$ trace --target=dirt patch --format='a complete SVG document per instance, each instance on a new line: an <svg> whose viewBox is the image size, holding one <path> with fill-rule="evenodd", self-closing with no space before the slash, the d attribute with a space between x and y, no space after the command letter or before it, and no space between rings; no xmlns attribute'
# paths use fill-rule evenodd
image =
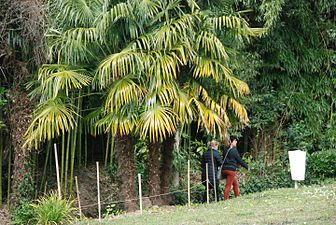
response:
<svg viewBox="0 0 336 225"><path fill-rule="evenodd" d="M78 178L78 182L82 212L86 217L96 218L98 216L97 179L97 174L95 164L87 168L81 169L81 171L77 174ZM119 194L119 188L116 182L112 180L110 176L107 173L104 167L100 167L99 175L100 177L100 191L101 199L100 197L103 212L110 203L119 201L118 192ZM74 188L74 193L76 193L75 186Z"/></svg>
<svg viewBox="0 0 336 225"><path fill-rule="evenodd" d="M1 209L0 207L0 223L1 225L5 225L10 224L10 214L7 208L6 207L2 207Z"/></svg>

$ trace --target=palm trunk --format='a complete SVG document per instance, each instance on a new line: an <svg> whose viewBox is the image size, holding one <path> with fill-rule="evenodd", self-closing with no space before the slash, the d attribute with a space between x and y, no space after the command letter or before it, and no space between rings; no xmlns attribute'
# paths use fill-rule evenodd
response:
<svg viewBox="0 0 336 225"><path fill-rule="evenodd" d="M149 171L148 178L149 196L157 196L155 197L150 197L150 198L152 205L160 205L162 204L161 197L156 195L161 195L160 186L160 144L157 142L153 143L149 143L148 168Z"/></svg>
<svg viewBox="0 0 336 225"><path fill-rule="evenodd" d="M161 176L161 192L162 194L167 193L169 192L171 177L172 179L172 168L173 154L175 139L174 135L172 135L165 140L163 144L162 153L162 158L161 173L160 178ZM169 204L171 200L170 195L164 195L162 198L162 203L165 204Z"/></svg>
<svg viewBox="0 0 336 225"><path fill-rule="evenodd" d="M9 115L10 132L11 140L14 151L13 175L12 184L12 191L11 200L14 207L18 206L21 199L24 198L30 199L34 196L34 192L31 188L32 184L28 182L32 182L30 159L30 149L24 148L22 147L24 142L24 135L31 121L32 116L32 103L28 97L26 93L21 91L16 88L12 90L8 93L9 100L9 108L11 109Z"/></svg>
<svg viewBox="0 0 336 225"><path fill-rule="evenodd" d="M125 211L134 211L138 209L136 202L137 195L135 189L135 182L136 172L135 167L134 150L134 146L131 135L115 135L115 144L116 154L118 165L118 176L121 188L121 199L125 201L124 205Z"/></svg>

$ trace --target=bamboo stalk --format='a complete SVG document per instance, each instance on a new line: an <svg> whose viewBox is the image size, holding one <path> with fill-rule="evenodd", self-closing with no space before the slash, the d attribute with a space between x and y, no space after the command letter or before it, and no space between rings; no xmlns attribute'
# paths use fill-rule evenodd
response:
<svg viewBox="0 0 336 225"><path fill-rule="evenodd" d="M79 125L78 140L78 168L80 169L82 165L82 122L80 118L79 117L79 122L78 127ZM79 109L83 108L82 107L82 98L79 98ZM79 110L79 115L81 114L81 110Z"/></svg>
<svg viewBox="0 0 336 225"><path fill-rule="evenodd" d="M88 143L88 139L87 141L88 137L88 134L86 128L84 130L84 141L85 141L84 145L85 143L84 148L84 167L87 168L87 155Z"/></svg>
<svg viewBox="0 0 336 225"><path fill-rule="evenodd" d="M108 132L107 137L106 149L105 154L105 160L104 164L105 168L107 168L107 164L109 151L109 145L110 147L109 143L110 139L110 135Z"/></svg>
<svg viewBox="0 0 336 225"><path fill-rule="evenodd" d="M68 178L67 180L68 175L69 159L70 152L70 148L71 134L69 130L67 140L66 159L65 162L65 167L64 184L64 190L63 195L66 196L67 194L67 188Z"/></svg>
<svg viewBox="0 0 336 225"><path fill-rule="evenodd" d="M46 180L47 166L49 160L49 156L50 152L51 143L49 140L47 144L46 156L44 166L43 172L41 185L40 186L40 190L38 191L42 192L42 190L45 185Z"/></svg>
<svg viewBox="0 0 336 225"><path fill-rule="evenodd" d="M60 180L61 184L61 188L63 188L64 182L63 184L64 180L63 182L64 176L64 168L65 164L64 166L65 160L65 132L62 136L62 142L61 157L61 176Z"/></svg>
<svg viewBox="0 0 336 225"><path fill-rule="evenodd" d="M9 148L9 152L8 167L8 175L7 190L7 206L9 210L10 208L10 195L11 179L11 164L12 150L10 146Z"/></svg>
<svg viewBox="0 0 336 225"><path fill-rule="evenodd" d="M73 144L71 150L71 160L70 175L69 188L69 192L71 195L73 184L74 168L75 157L76 149L76 140L78 128L76 127L74 130L73 134L73 138L72 142ZM78 122L78 118L77 116L76 122Z"/></svg>
<svg viewBox="0 0 336 225"><path fill-rule="evenodd" d="M3 157L3 136L1 128L0 129L0 209L2 206L2 173Z"/></svg>
<svg viewBox="0 0 336 225"><path fill-rule="evenodd" d="M111 139L111 146L110 161L110 165L114 164L113 163L114 152L115 146L114 136L112 134Z"/></svg>

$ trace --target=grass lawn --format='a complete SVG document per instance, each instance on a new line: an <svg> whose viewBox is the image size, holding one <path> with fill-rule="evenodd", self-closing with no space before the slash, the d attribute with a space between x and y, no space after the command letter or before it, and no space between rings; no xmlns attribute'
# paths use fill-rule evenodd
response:
<svg viewBox="0 0 336 225"><path fill-rule="evenodd" d="M282 189L274 190L242 196L239 198L233 199L223 202L209 204L193 205L190 209L186 206L156 208L144 211L142 216L138 213L122 215L116 218L106 219L100 224L130 224L134 225L143 224L148 224L152 225L161 224L258 224L320 224L327 225L336 224L336 181L332 182L334 183L321 186L303 187L299 187L299 189ZM98 225L98 221L82 221L82 225L87 224Z"/></svg>

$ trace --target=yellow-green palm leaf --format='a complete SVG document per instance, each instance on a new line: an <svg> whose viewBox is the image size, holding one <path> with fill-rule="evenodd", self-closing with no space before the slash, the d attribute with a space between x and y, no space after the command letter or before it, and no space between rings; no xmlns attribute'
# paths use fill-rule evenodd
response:
<svg viewBox="0 0 336 225"><path fill-rule="evenodd" d="M34 145L35 148L37 148L38 143L57 137L64 133L69 131L76 126L76 122L75 117L76 113L73 106L69 104L65 104L58 98L54 99L51 99L43 103L38 107L34 113L32 122L27 130L26 135L26 144L30 145Z"/></svg>
<svg viewBox="0 0 336 225"><path fill-rule="evenodd" d="M172 134L176 131L178 119L176 114L171 108L165 107L159 105L155 105L149 108L142 113L139 120L138 124L137 129L140 134L140 137L143 138L149 137L150 142L155 142L162 141L168 136Z"/></svg>
<svg viewBox="0 0 336 225"><path fill-rule="evenodd" d="M116 112L124 105L126 105L132 102L134 102L138 103L144 95L145 93L144 89L140 86L134 81L135 77L136 76L126 76L119 80L114 83L109 92L107 98L105 106L105 111L110 112Z"/></svg>
<svg viewBox="0 0 336 225"><path fill-rule="evenodd" d="M71 70L68 66L62 65L43 65L39 71L39 80L41 80L42 88L45 93L50 93L50 87L52 90L52 96L55 98L60 90L65 90L67 97L72 89L80 89L84 86L87 86L91 84L91 77L83 74L84 70Z"/></svg>

